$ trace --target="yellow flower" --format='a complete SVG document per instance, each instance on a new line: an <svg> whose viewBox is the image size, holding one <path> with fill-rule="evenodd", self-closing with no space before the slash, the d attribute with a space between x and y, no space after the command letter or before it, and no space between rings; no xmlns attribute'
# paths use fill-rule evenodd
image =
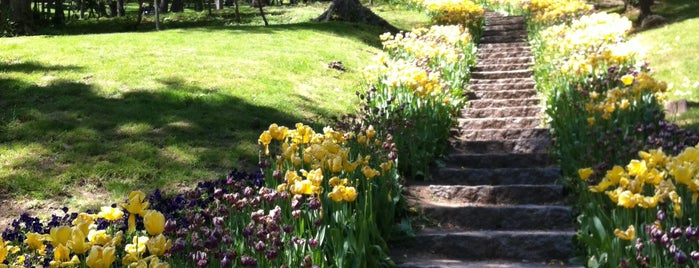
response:
<svg viewBox="0 0 699 268"><path fill-rule="evenodd" d="M77 255L74 255L70 260L64 261L59 261L55 260L50 262L50 266L51 268L62 267L73 267L80 264L80 261Z"/></svg>
<svg viewBox="0 0 699 268"><path fill-rule="evenodd" d="M90 231L87 236L88 241L89 241L94 245L104 245L110 242L112 239L106 232L106 230L90 230Z"/></svg>
<svg viewBox="0 0 699 268"><path fill-rule="evenodd" d="M290 191L294 194L302 194L309 195L313 193L313 190L311 181L307 180L303 180L299 181L296 181L292 186L291 184Z"/></svg>
<svg viewBox="0 0 699 268"><path fill-rule="evenodd" d="M90 268L109 268L115 260L115 256L114 255L115 251L115 247L109 247L93 246L91 249L89 254L86 259L86 265Z"/></svg>
<svg viewBox="0 0 699 268"><path fill-rule="evenodd" d="M622 83L626 86L628 86L632 84L634 80L634 76L630 75L627 74L627 75L622 76L620 79Z"/></svg>
<svg viewBox="0 0 699 268"><path fill-rule="evenodd" d="M644 160L640 161L635 159L630 161L626 168L627 168L629 175L634 176L642 176L646 173L647 169L647 166L645 161Z"/></svg>
<svg viewBox="0 0 699 268"><path fill-rule="evenodd" d="M123 217L124 213L120 208L116 207L107 206L103 206L97 216L100 218L103 218L109 221L115 221L120 219Z"/></svg>
<svg viewBox="0 0 699 268"><path fill-rule="evenodd" d="M149 204L148 202L144 202L146 197L145 193L141 191L134 191L129 194L128 203L121 204L122 207L129 212L128 225L128 231L132 233L135 229L135 215L143 216L144 215Z"/></svg>
<svg viewBox="0 0 699 268"><path fill-rule="evenodd" d="M287 134L289 128L285 127L280 127L276 124L271 124L268 130L271 137L272 138L278 141L280 141L284 139Z"/></svg>
<svg viewBox="0 0 699 268"><path fill-rule="evenodd" d="M588 180L589 178L594 172L592 169L593 168L582 168L578 170L579 177L583 180Z"/></svg>
<svg viewBox="0 0 699 268"><path fill-rule="evenodd" d="M151 236L155 236L160 234L164 231L165 221L165 216L161 213L155 210L148 210L144 216L144 226L146 230Z"/></svg>
<svg viewBox="0 0 699 268"><path fill-rule="evenodd" d="M380 172L368 166L364 166L362 169L362 171L364 175L367 179L371 179L375 177L380 174Z"/></svg>
<svg viewBox="0 0 699 268"><path fill-rule="evenodd" d="M80 213L76 219L72 221L73 226L77 227L79 230L83 232L83 234L87 234L89 231L89 226L93 224L94 224L94 215L89 214L85 213Z"/></svg>
<svg viewBox="0 0 699 268"><path fill-rule="evenodd" d="M54 260L58 261L59 262L66 262L70 260L70 249L64 245L60 244L54 248Z"/></svg>
<svg viewBox="0 0 699 268"><path fill-rule="evenodd" d="M334 187L332 191L329 194L328 192L328 197L332 199L335 202L341 202L344 198L344 192L345 186L340 185L335 187Z"/></svg>
<svg viewBox="0 0 699 268"><path fill-rule="evenodd" d="M24 241L25 245L26 243L30 249L37 250L40 252L44 251L45 247L45 244L43 243L44 239L44 235L43 235L36 233L31 232L26 234L26 238ZM0 240L0 247L4 247L3 243L2 245L2 240Z"/></svg>
<svg viewBox="0 0 699 268"><path fill-rule="evenodd" d="M8 249L6 245L6 241L5 243L0 235L0 264L4 262L8 254Z"/></svg>
<svg viewBox="0 0 699 268"><path fill-rule="evenodd" d="M269 131L264 131L260 136L258 140L258 143L263 145L265 147L265 151L266 155L269 155L269 144L271 143L272 137L272 136Z"/></svg>
<svg viewBox="0 0 699 268"><path fill-rule="evenodd" d="M376 130L375 132L373 125L370 125L366 131L366 135L368 139L369 140L375 139L374 138L376 134Z"/></svg>
<svg viewBox="0 0 699 268"><path fill-rule="evenodd" d="M357 192L355 188L353 187L346 187L343 192L343 199L348 202L351 202L355 201L357 196Z"/></svg>
<svg viewBox="0 0 699 268"><path fill-rule="evenodd" d="M90 248L92 246L88 243L86 243L86 238L85 234L79 229L75 228L72 231L72 236L71 240L68 241L67 245L72 251L73 252L77 254L83 254L87 252Z"/></svg>
<svg viewBox="0 0 699 268"><path fill-rule="evenodd" d="M54 247L58 247L60 245L66 245L69 240L70 240L71 236L71 228L67 226L61 226L59 227L55 227L50 229L50 232L49 237L51 242Z"/></svg>
<svg viewBox="0 0 699 268"><path fill-rule="evenodd" d="M595 117L588 117L587 120L587 122L589 126L593 126L594 125L596 121Z"/></svg>
<svg viewBox="0 0 699 268"><path fill-rule="evenodd" d="M282 183L278 185L276 189L277 192L283 192L287 190L287 185L286 183Z"/></svg>
<svg viewBox="0 0 699 268"><path fill-rule="evenodd" d="M617 228L614 231L615 236L619 237L620 239L629 241L634 239L636 236L636 231L634 226L632 225L631 225L626 229L628 230L623 231Z"/></svg>
<svg viewBox="0 0 699 268"><path fill-rule="evenodd" d="M622 206L626 208L633 208L638 202L634 195L631 191L627 190L625 190L619 194L618 199L617 205Z"/></svg>
<svg viewBox="0 0 699 268"><path fill-rule="evenodd" d="M161 256L170 249L172 242L166 238L161 234L157 235L157 236L150 238L146 244L148 251L151 255L160 256Z"/></svg>
<svg viewBox="0 0 699 268"><path fill-rule="evenodd" d="M126 255L122 258L122 262L124 265L128 265L141 259L141 255L145 252L146 248L146 244L149 238L144 236L137 237L139 236L134 236L131 243L126 245L124 249Z"/></svg>

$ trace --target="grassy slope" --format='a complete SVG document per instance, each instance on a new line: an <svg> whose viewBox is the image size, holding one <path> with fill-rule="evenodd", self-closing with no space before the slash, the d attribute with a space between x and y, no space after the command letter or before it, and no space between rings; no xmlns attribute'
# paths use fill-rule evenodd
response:
<svg viewBox="0 0 699 268"><path fill-rule="evenodd" d="M120 198L129 191L136 189L148 190L158 187L173 189L189 186L194 181L219 177L234 167L253 167L257 157L256 141L260 132L273 122L291 125L296 122L328 123L331 116L353 112L357 102L354 92L360 80L359 69L367 64L377 51L379 28L340 23L296 23L268 27L254 25L201 27L154 32L25 37L0 39L0 181L0 195L43 199L64 196L75 206L84 206L90 196L108 190L106 199ZM318 14L322 7L284 8L283 18L271 18L293 22L301 17ZM417 22L415 13L402 11L392 19L404 27ZM342 61L348 70L344 73L325 67L329 61Z"/></svg>
<svg viewBox="0 0 699 268"><path fill-rule="evenodd" d="M669 97L671 100L686 99L694 103L699 102L699 52L699 36L693 33L699 32L699 2L692 0L668 0L664 1L657 1L658 5L654 6L654 12L668 18L669 23L661 27L640 32L632 36L632 41L644 46L644 57L653 69L657 78L668 83L671 88ZM670 118L691 128L699 129L699 111L698 107L693 107L689 112L678 118Z"/></svg>

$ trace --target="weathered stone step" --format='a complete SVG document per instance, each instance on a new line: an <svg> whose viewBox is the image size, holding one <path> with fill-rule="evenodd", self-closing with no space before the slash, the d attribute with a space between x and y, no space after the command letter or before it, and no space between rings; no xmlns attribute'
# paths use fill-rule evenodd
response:
<svg viewBox="0 0 699 268"><path fill-rule="evenodd" d="M543 125L542 119L538 117L509 117L505 118L461 118L457 119L459 128L478 129L495 129L518 128L537 128Z"/></svg>
<svg viewBox="0 0 699 268"><path fill-rule="evenodd" d="M488 84L505 84L510 83L515 84L519 83L528 84L535 83L535 80L533 78L529 77L519 78L521 77L516 77L512 78L508 78L490 79L478 79L474 78L470 80L471 85Z"/></svg>
<svg viewBox="0 0 699 268"><path fill-rule="evenodd" d="M471 186L484 185L500 185L523 184L531 185L548 184L554 184L561 176L559 168L528 167L526 168L507 168L485 169L461 168L441 168L433 173L434 183L442 185L467 185Z"/></svg>
<svg viewBox="0 0 699 268"><path fill-rule="evenodd" d="M495 91L497 90L479 91L473 91L466 94L469 99L504 99L531 98L537 96L537 91L530 89L524 90L503 90Z"/></svg>
<svg viewBox="0 0 699 268"><path fill-rule="evenodd" d="M487 26L492 25L515 24L519 24L520 25L524 24L525 20L523 16L495 16L491 17L486 17L485 21L485 25Z"/></svg>
<svg viewBox="0 0 699 268"><path fill-rule="evenodd" d="M510 152L515 153L523 153L548 152L550 146L552 142L550 138L540 139L503 140L463 140L456 138L450 138L450 144L452 151L457 152L480 153L486 153L490 152L497 153L501 152L506 153Z"/></svg>
<svg viewBox="0 0 699 268"><path fill-rule="evenodd" d="M468 206L451 206L426 204L422 203L421 206L422 213L428 218L436 222L439 222L441 226L456 230L553 230L557 229L566 230L571 230L573 229L571 208L566 206L546 205L490 205Z"/></svg>
<svg viewBox="0 0 699 268"><path fill-rule="evenodd" d="M515 30L526 30L526 25L522 23L515 23L513 24L487 25L484 27L484 31L496 31Z"/></svg>
<svg viewBox="0 0 699 268"><path fill-rule="evenodd" d="M530 98L526 99L522 99L500 100L469 100L469 107L473 109L490 108L508 107L527 106L539 105L541 99L535 98Z"/></svg>
<svg viewBox="0 0 699 268"><path fill-rule="evenodd" d="M492 79L515 78L525 78L533 76L533 70L525 69L527 70L522 70L500 71L480 71L471 73L471 79Z"/></svg>
<svg viewBox="0 0 699 268"><path fill-rule="evenodd" d="M494 168L513 168L536 167L552 167L556 162L550 158L548 153L454 153L446 156L446 163L448 167L461 168L479 168L483 169Z"/></svg>
<svg viewBox="0 0 699 268"><path fill-rule="evenodd" d="M478 64L531 64L535 63L533 57L507 57L503 58L486 58L479 61Z"/></svg>
<svg viewBox="0 0 699 268"><path fill-rule="evenodd" d="M509 47L479 47L477 51L479 54L486 53L490 53L509 52L531 52L531 48L528 46L519 46L511 47L507 46Z"/></svg>
<svg viewBox="0 0 699 268"><path fill-rule="evenodd" d="M489 59L506 58L527 57L531 57L532 55L531 51L502 51L498 52L479 52L477 55L477 62L484 61L482 60Z"/></svg>
<svg viewBox="0 0 699 268"><path fill-rule="evenodd" d="M469 85L469 89L473 91L489 91L512 90L534 90L536 87L536 82L532 80L533 81L528 81L513 83L512 82L506 83L502 83L482 84L484 83L477 84L473 84Z"/></svg>
<svg viewBox="0 0 699 268"><path fill-rule="evenodd" d="M497 30L486 30L488 29L484 30L481 36L483 37L490 36L506 36L527 37L527 30L523 29L517 29Z"/></svg>
<svg viewBox="0 0 699 268"><path fill-rule="evenodd" d="M473 67L472 68L472 72L482 72L503 71L526 70L530 70L528 69L533 65L529 64L485 64L481 65L477 65Z"/></svg>
<svg viewBox="0 0 699 268"><path fill-rule="evenodd" d="M480 38L480 43L488 44L489 43L516 43L528 41L526 36L484 36Z"/></svg>
<svg viewBox="0 0 699 268"><path fill-rule="evenodd" d="M546 139L550 137L548 128L525 128L523 129L483 129L479 130L473 129L461 129L453 135L458 139L465 140L475 141L479 140L483 141L488 140L505 140L528 139Z"/></svg>
<svg viewBox="0 0 699 268"><path fill-rule="evenodd" d="M407 244L402 248L395 248L396 256L409 256L413 258L427 258L431 259L448 258L467 260L485 260L489 259L534 262L548 262L554 260L566 260L573 256L573 248L572 239L575 234L575 231L487 231L451 232L440 231L419 233L415 239L416 243L410 248ZM398 262L402 260L397 257Z"/></svg>
<svg viewBox="0 0 699 268"><path fill-rule="evenodd" d="M563 203L563 187L559 185L503 185L492 186L488 185L472 186L450 185L411 185L404 188L409 199L424 203L451 204L455 205L482 204L496 205L501 204L516 204L559 205Z"/></svg>
<svg viewBox="0 0 699 268"><path fill-rule="evenodd" d="M507 117L512 116L525 117L529 117L541 115L543 112L543 108L536 106L520 106L518 107L492 108L483 108L479 109L467 108L461 110L461 116L465 118L484 118Z"/></svg>
<svg viewBox="0 0 699 268"><path fill-rule="evenodd" d="M523 42L503 43L482 43L478 45L478 49L487 49L506 48L512 48L529 47L529 43L527 42L521 41Z"/></svg>
<svg viewBox="0 0 699 268"><path fill-rule="evenodd" d="M406 256L392 256L392 258L397 264L397 268L550 268L554 267L561 268L585 268L582 266L576 266L570 265L560 262L530 262L506 261L499 260L479 261L468 261L453 259L436 258L432 259L428 258L414 258Z"/></svg>

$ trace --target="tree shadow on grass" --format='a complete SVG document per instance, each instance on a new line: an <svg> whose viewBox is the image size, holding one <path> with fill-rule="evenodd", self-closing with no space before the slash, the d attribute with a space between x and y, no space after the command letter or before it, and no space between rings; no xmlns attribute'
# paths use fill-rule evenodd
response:
<svg viewBox="0 0 699 268"><path fill-rule="evenodd" d="M5 162L0 170L0 195L17 195L38 198L69 197L79 188L108 191L119 196L137 189L146 191L156 188L177 189L191 185L196 181L221 177L232 168L255 169L258 156L257 137L272 122L289 125L302 120L287 112L257 105L246 100L191 85L185 85L180 78L160 81L167 86L165 90L125 92L117 95L102 96L91 85L58 79L41 86L12 79L0 79L0 112L0 154ZM36 66L21 68L26 72L65 67L61 66Z"/></svg>

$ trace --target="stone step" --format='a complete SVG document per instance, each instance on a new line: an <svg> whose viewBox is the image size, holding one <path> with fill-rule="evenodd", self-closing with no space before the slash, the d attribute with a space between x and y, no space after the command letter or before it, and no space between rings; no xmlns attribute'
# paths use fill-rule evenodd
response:
<svg viewBox="0 0 699 268"><path fill-rule="evenodd" d="M504 71L525 70L529 70L532 66L531 64L484 64L482 65L480 64L473 67L472 68L472 72L481 72Z"/></svg>
<svg viewBox="0 0 699 268"><path fill-rule="evenodd" d="M488 79L478 79L474 78L470 80L471 85L490 84L517 84L519 83L524 84L528 84L535 83L535 80L531 77L515 77L514 78L510 78Z"/></svg>
<svg viewBox="0 0 699 268"><path fill-rule="evenodd" d="M507 57L505 58L487 58L479 60L478 64L528 64L532 64L535 62L534 61L533 57Z"/></svg>
<svg viewBox="0 0 699 268"><path fill-rule="evenodd" d="M524 90L497 90L499 91L491 90L487 91L483 90L467 92L468 99L492 99L490 100L499 99L513 99L532 98L536 97L538 93L532 89L528 89Z"/></svg>
<svg viewBox="0 0 699 268"><path fill-rule="evenodd" d="M436 231L424 232L417 234L414 245L395 246L395 255L402 256L409 256L415 258L449 258L465 260L505 260L531 262L545 262L567 260L573 256L573 248L572 239L575 235L575 231L497 231L488 230L484 231L451 232L443 231ZM400 262L402 258L395 258Z"/></svg>
<svg viewBox="0 0 699 268"><path fill-rule="evenodd" d="M483 141L490 140L506 140L529 139L546 139L550 137L548 128L525 128L523 129L483 129L479 130L467 129L458 130L458 133L454 133L454 137L463 140L475 141L479 140Z"/></svg>
<svg viewBox="0 0 699 268"><path fill-rule="evenodd" d="M537 153L548 152L552 142L550 138L542 139L532 139L510 140L463 140L456 138L451 138L449 140L452 151L456 152L477 153L486 153L490 152L495 153Z"/></svg>
<svg viewBox="0 0 699 268"><path fill-rule="evenodd" d="M504 25L511 24L524 25L526 19L522 16L497 16L495 17L486 17L485 21L485 25L487 26L498 25Z"/></svg>
<svg viewBox="0 0 699 268"><path fill-rule="evenodd" d="M478 53L487 53L508 52L531 52L531 48L528 46L516 46L512 47L512 46L497 47L493 47L479 46L477 50Z"/></svg>
<svg viewBox="0 0 699 268"><path fill-rule="evenodd" d="M480 62L486 59L508 58L525 57L532 57L532 55L531 51L507 51L493 52L489 52L485 51L487 52L478 52L477 57L477 62Z"/></svg>
<svg viewBox="0 0 699 268"><path fill-rule="evenodd" d="M488 44L489 43L513 43L526 42L528 38L525 36L484 36L479 39L480 43Z"/></svg>
<svg viewBox="0 0 699 268"><path fill-rule="evenodd" d="M479 109L467 108L461 110L461 116L465 118L487 118L506 117L513 116L524 117L528 117L537 116L543 114L543 111L542 107L536 106L521 106L517 107L493 108L483 108Z"/></svg>
<svg viewBox="0 0 699 268"><path fill-rule="evenodd" d="M462 128L471 129L498 129L521 128L537 128L543 125L542 119L538 117L508 117L506 118L461 118L457 119L458 123L458 127Z"/></svg>
<svg viewBox="0 0 699 268"><path fill-rule="evenodd" d="M572 209L566 206L548 205L504 205L452 206L425 204L421 205L422 214L432 221L437 222L443 227L452 230L563 230L574 230L572 219Z"/></svg>
<svg viewBox="0 0 699 268"><path fill-rule="evenodd" d="M505 100L507 99L497 100L469 100L469 107L473 109L492 108L510 107L529 106L539 105L541 99L537 98L525 98L521 99L513 99Z"/></svg>
<svg viewBox="0 0 699 268"><path fill-rule="evenodd" d="M530 81L524 81L513 83L512 82L506 83L500 83L486 84L482 83L469 85L469 89L472 91L490 91L513 90L535 90L536 86L536 82L532 80Z"/></svg>
<svg viewBox="0 0 699 268"><path fill-rule="evenodd" d="M527 30L523 29L518 29L496 30L486 30L488 29L484 30L481 36L483 37L490 36L510 36L523 37L527 37L528 33ZM510 24L513 25L518 25L516 24ZM501 26L503 25L498 25Z"/></svg>
<svg viewBox="0 0 699 268"><path fill-rule="evenodd" d="M492 79L515 78L525 78L533 76L533 70L525 69L527 70L522 70L500 71L487 71L471 72L471 79Z"/></svg>
<svg viewBox="0 0 699 268"><path fill-rule="evenodd" d="M554 184L561 176L559 168L528 167L524 168L505 168L485 169L463 168L442 168L432 173L434 179L431 183L443 185L466 185L470 186L485 185L507 185L518 184L529 185Z"/></svg>
<svg viewBox="0 0 699 268"><path fill-rule="evenodd" d="M497 31L516 30L526 30L526 25L524 24L515 23L513 24L487 25L484 27L484 31Z"/></svg>
<svg viewBox="0 0 699 268"><path fill-rule="evenodd" d="M583 268L583 266L570 265L560 261L524 262L496 260L480 261L469 261L454 259L436 258L432 259L428 258L416 258L405 255L403 256L392 256L392 258L397 264L397 268L550 268L554 267L563 268Z"/></svg>
<svg viewBox="0 0 699 268"><path fill-rule="evenodd" d="M454 153L448 155L445 160L448 167L459 168L479 168L483 169L494 168L513 168L536 167L552 167L557 163L550 158L548 153Z"/></svg>
<svg viewBox="0 0 699 268"><path fill-rule="evenodd" d="M510 48L514 48L529 47L529 43L524 41L520 42L506 43L482 43L478 45L478 49L493 49Z"/></svg>
<svg viewBox="0 0 699 268"><path fill-rule="evenodd" d="M404 188L407 198L414 202L418 201L423 204L427 203L460 205L475 204L486 204L491 205L512 204L561 205L563 202L563 187L559 185L501 185L493 186L487 185L473 186L451 185L411 185Z"/></svg>

